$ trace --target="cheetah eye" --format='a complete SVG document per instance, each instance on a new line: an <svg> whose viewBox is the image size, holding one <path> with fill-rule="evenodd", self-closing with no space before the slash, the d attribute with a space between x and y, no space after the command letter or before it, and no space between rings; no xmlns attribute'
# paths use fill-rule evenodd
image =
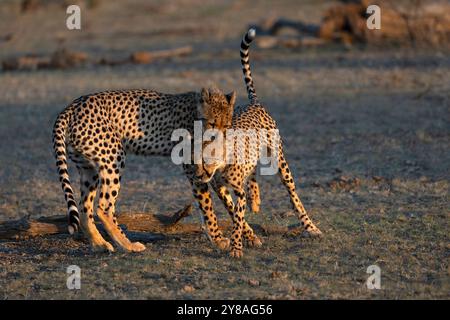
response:
<svg viewBox="0 0 450 320"><path fill-rule="evenodd" d="M214 123L210 122L208 124L213 128L215 128L216 124L214 121Z"/></svg>

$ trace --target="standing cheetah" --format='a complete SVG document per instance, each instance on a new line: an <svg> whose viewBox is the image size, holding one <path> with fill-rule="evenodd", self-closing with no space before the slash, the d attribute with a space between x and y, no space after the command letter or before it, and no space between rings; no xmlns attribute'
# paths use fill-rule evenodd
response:
<svg viewBox="0 0 450 320"><path fill-rule="evenodd" d="M195 120L201 120L204 130L212 128L223 130L230 126L236 97L235 92L226 95L217 89L202 89L201 93L191 92L180 94L165 94L147 90L107 91L83 96L75 100L58 115L53 130L53 144L57 167L68 208L69 230L71 234L79 230L80 225L94 250L114 251L113 246L102 237L94 224L93 213L93 203L100 183L97 214L110 237L121 250L138 252L146 249L143 244L137 242L131 243L118 224L115 215L115 203L119 193L120 183L125 163L126 153L149 155L169 156L175 143L170 139L174 129L186 129L192 135ZM81 199L78 212L69 178L66 152L66 148L71 159L75 162L80 175ZM215 170L210 168L211 175Z"/></svg>
<svg viewBox="0 0 450 320"><path fill-rule="evenodd" d="M276 123L273 119L259 102L254 87L249 64L249 46L255 36L255 29L250 29L245 35L242 40L240 53L242 66L250 104L245 106L240 106L235 109L233 116L231 129L248 131L258 135L255 146L251 144L246 136L244 148L234 140L232 147L233 159L238 159L239 155L245 154L244 161L223 165L221 169L218 169L213 177L207 174L199 174L198 165L191 165L197 167L196 172L191 168L191 182L194 187L194 196L197 200L200 208L204 213L205 223L209 237L222 249L228 248L229 240L224 238L217 225L217 220L214 213L208 188L208 182L224 204L233 221L233 228L231 240L231 257L242 257L242 235L251 245L260 246L261 242L245 220L244 215L246 208L246 184L248 184L252 206L258 209L259 205L259 189L254 177L257 164L261 158L260 147L266 147L272 155L276 156L278 173L283 184L288 190L292 205L304 230L305 235L318 236L322 233L313 223L308 216L304 207L297 194L292 174L285 159L281 142L278 136L266 133L271 132L278 132ZM237 198L235 206L227 187L232 188Z"/></svg>

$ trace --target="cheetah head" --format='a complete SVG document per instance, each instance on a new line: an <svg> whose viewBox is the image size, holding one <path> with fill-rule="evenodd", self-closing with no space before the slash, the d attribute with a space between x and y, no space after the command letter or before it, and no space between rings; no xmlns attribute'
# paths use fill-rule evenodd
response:
<svg viewBox="0 0 450 320"><path fill-rule="evenodd" d="M221 132L224 134L227 129L231 127L233 114L236 98L236 94L234 91L226 95L216 88L212 89L207 89L203 88L201 92L201 98L197 110L197 118L203 121L203 131L209 130ZM205 183L209 181L214 175L216 171L225 165L224 149L222 155L219 157L213 154L205 155L203 152L203 159L196 166L195 174L197 179ZM203 151L207 150L210 145L214 140L204 139L202 146ZM223 144L218 144L223 148L226 146Z"/></svg>
<svg viewBox="0 0 450 320"><path fill-rule="evenodd" d="M197 109L197 119L203 120L203 130L210 129L215 129L223 131L231 126L234 107L236 99L236 94L234 91L228 94L224 94L217 88L209 89L203 88L201 92L201 97Z"/></svg>

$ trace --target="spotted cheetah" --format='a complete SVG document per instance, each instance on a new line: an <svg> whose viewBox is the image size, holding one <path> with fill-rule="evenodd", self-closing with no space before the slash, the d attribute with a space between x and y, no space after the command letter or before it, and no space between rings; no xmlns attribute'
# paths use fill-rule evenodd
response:
<svg viewBox="0 0 450 320"><path fill-rule="evenodd" d="M237 107L234 111L231 130L247 130L258 135L258 139L252 140L258 142L253 147L246 136L244 149L235 139L231 148L235 160L241 153L246 153L244 161L225 164L212 176L199 172L198 167L196 173L191 167L191 179L194 195L205 218L206 229L209 237L223 249L227 249L230 240L224 238L217 225L217 220L214 213L208 186L208 182L224 204L233 221L233 227L231 239L231 257L241 257L243 248L242 235L252 246L260 246L261 242L245 220L244 215L247 206L246 195L246 185L247 183L252 206L259 210L259 189L255 177L255 172L258 161L261 160L260 147L265 146L271 154L276 156L277 170L283 184L288 190L291 202L306 236L321 236L321 231L316 227L308 216L304 207L297 194L293 177L284 155L280 137L266 133L271 132L278 132L278 128L274 120L259 102L255 91L249 63L249 45L255 37L255 30L251 29L243 36L240 53L242 66L250 104ZM232 189L237 198L235 206L228 187Z"/></svg>
<svg viewBox="0 0 450 320"><path fill-rule="evenodd" d="M127 251L138 252L144 250L145 246L138 242L131 243L118 224L115 215L115 203L119 193L121 177L124 169L126 154L169 156L176 142L171 141L171 136L174 129L186 129L192 134L195 120L201 121L204 130L212 128L223 130L230 126L236 97L235 91L226 95L217 89L203 89L199 92L190 92L179 94L166 94L148 90L107 91L83 96L75 100L58 115L53 130L53 144L58 172L68 209L69 230L71 234L78 231L81 223L81 229L88 239L93 249L97 251L114 251L114 247L101 236L94 223L93 203L99 186L98 208L97 214L105 229L118 248ZM78 211L68 173L67 154L76 165L80 175L81 199ZM209 168L212 175L215 168Z"/></svg>

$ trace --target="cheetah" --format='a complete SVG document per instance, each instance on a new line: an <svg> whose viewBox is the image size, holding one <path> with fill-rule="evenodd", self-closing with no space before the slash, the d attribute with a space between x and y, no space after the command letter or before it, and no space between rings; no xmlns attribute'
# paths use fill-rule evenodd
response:
<svg viewBox="0 0 450 320"><path fill-rule="evenodd" d="M222 165L213 176L203 173L198 169L190 168L190 180L193 187L194 197L203 213L207 234L222 249L228 249L230 241L224 237L218 227L211 200L211 196L208 190L208 183L217 194L219 198L224 204L233 221L230 256L238 258L242 256L243 245L242 236L246 239L251 246L260 246L262 243L245 220L244 215L247 205L246 185L253 209L259 210L260 199L258 185L255 179L256 164L261 160L260 147L265 146L276 158L277 170L283 184L287 188L291 202L302 227L305 236L320 236L321 232L312 222L297 194L293 177L284 155L280 137L275 134L266 134L270 132L279 132L275 121L258 101L254 86L249 63L249 46L256 34L254 29L250 29L244 36L242 40L240 53L242 66L250 104L236 107L233 116L231 130L249 130L258 135L257 144L253 146L249 143L249 139L245 136L245 144L244 148L234 140L231 147L233 154L233 159L237 159L238 155L246 152L244 161L231 163L223 161ZM236 206L234 203L228 188L232 189L236 197Z"/></svg>
<svg viewBox="0 0 450 320"><path fill-rule="evenodd" d="M81 229L90 242L91 248L95 251L114 251L113 245L104 239L97 229L94 222L94 200L99 188L97 215L109 236L119 249L130 252L138 252L146 249L140 242L131 242L118 225L115 213L115 203L119 193L121 179L125 164L126 154L170 156L175 142L170 140L174 129L186 129L191 135L194 128L194 121L201 121L204 130L211 128L222 130L230 126L236 97L235 91L225 95L218 88L207 89L203 88L200 92L188 92L180 94L166 94L144 89L138 90L106 91L83 96L75 100L58 115L53 128L53 145L57 168L68 210L68 232L73 234ZM69 177L67 159L67 154L75 164L80 175L81 198L78 211ZM215 169L210 165L207 169L213 174ZM207 172L206 168L202 167L203 172Z"/></svg>

